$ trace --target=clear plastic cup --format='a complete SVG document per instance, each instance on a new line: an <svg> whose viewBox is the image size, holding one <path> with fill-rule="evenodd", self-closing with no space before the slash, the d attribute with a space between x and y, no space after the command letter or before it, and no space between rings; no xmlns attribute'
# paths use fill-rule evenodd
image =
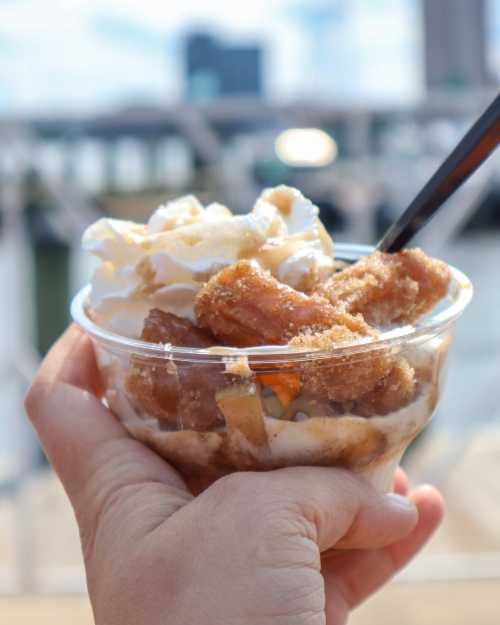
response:
<svg viewBox="0 0 500 625"><path fill-rule="evenodd" d="M300 351L287 346L195 349L148 343L117 335L96 325L85 312L90 286L85 287L75 296L71 307L73 319L92 339L105 390L105 401L133 437L148 445L179 470L194 491L200 491L222 475L241 470L264 470L297 465L340 466L364 475L379 491L389 490L394 471L408 445L426 424L434 412L442 392L446 358L452 337L452 326L472 297L472 284L464 274L451 266L451 283L448 296L418 324L389 329L375 341L324 351ZM337 244L336 258L351 262L372 251L371 247Z"/></svg>

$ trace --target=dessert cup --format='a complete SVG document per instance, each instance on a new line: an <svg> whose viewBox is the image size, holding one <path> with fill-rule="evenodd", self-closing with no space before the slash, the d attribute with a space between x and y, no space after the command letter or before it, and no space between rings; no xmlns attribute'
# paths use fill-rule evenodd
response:
<svg viewBox="0 0 500 625"><path fill-rule="evenodd" d="M72 304L72 318L92 339L104 385L106 403L132 436L151 447L178 470L196 493L224 474L243 470L265 470L298 465L334 466L346 468L364 476L380 491L387 491L391 485L394 471L408 445L432 417L442 393L446 359L452 338L453 325L471 299L472 286L468 278L451 266L451 280L448 296L416 324L386 329L376 340L328 350L308 351L282 346L247 348L182 348L130 339L110 332L95 324L87 314L88 285L76 295ZM348 386L336 401L314 392L314 385L306 392L301 384L304 375L320 375L341 388L341 381L377 366L380 360L402 363L412 372L411 393L401 405L391 405L390 394L395 389L387 383L385 389L371 385L364 396L350 396ZM336 259L353 262L372 251L369 246L337 244Z"/></svg>

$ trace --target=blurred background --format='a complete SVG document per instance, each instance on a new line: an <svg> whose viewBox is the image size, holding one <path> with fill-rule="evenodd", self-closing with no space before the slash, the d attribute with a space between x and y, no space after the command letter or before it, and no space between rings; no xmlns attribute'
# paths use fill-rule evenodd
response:
<svg viewBox="0 0 500 625"><path fill-rule="evenodd" d="M283 183L297 186L320 207L322 219L335 240L374 243L390 222L400 213L477 116L498 93L500 82L500 0L254 0L245 6L231 2L136 3L131 0L0 0L0 272L3 291L0 313L0 622L10 624L67 622L91 625L73 516L23 416L22 397L41 358L67 324L69 299L92 273L92 263L79 252L80 238L84 227L102 215L141 220L170 198L193 192L204 202L221 201L237 213L249 210L262 187ZM500 306L500 154L495 155L457 193L416 242L427 251L459 266L475 282L475 298L457 328L445 396L432 425L404 459L412 480L436 483L449 502L447 519L429 547L392 585L353 615L352 623L494 624L500 617L497 597L500 579L500 436L500 327L497 310Z"/></svg>

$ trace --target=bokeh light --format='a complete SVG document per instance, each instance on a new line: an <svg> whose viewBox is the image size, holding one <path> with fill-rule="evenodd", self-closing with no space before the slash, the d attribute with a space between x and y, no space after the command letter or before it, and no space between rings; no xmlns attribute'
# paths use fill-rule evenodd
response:
<svg viewBox="0 0 500 625"><path fill-rule="evenodd" d="M337 145L335 141L329 134L322 130L317 128L292 128L281 133L277 138L275 144L275 148L277 155L281 161L290 166L302 166L317 167L329 165L335 160L337 153Z"/></svg>

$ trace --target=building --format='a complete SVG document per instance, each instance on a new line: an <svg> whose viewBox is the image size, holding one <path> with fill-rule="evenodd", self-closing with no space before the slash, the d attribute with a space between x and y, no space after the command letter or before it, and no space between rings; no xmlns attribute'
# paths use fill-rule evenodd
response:
<svg viewBox="0 0 500 625"><path fill-rule="evenodd" d="M487 0L423 0L425 60L425 72L427 89L430 91L465 87L470 88L484 88L492 85L493 80L487 64L487 53L486 18Z"/></svg>
<svg viewBox="0 0 500 625"><path fill-rule="evenodd" d="M185 46L185 94L187 99L193 102L208 101L215 98L238 96L262 96L263 89L262 80L262 49L256 45L227 45L219 41L207 33L192 33L186 37Z"/></svg>
<svg viewBox="0 0 500 625"><path fill-rule="evenodd" d="M359 91L359 55L355 56L352 52L356 44L354 40L348 40L343 34L351 27L355 10L348 0L294 0L287 8L286 15L299 29L304 39L303 63L301 80L303 92L309 97L322 99L341 98Z"/></svg>

